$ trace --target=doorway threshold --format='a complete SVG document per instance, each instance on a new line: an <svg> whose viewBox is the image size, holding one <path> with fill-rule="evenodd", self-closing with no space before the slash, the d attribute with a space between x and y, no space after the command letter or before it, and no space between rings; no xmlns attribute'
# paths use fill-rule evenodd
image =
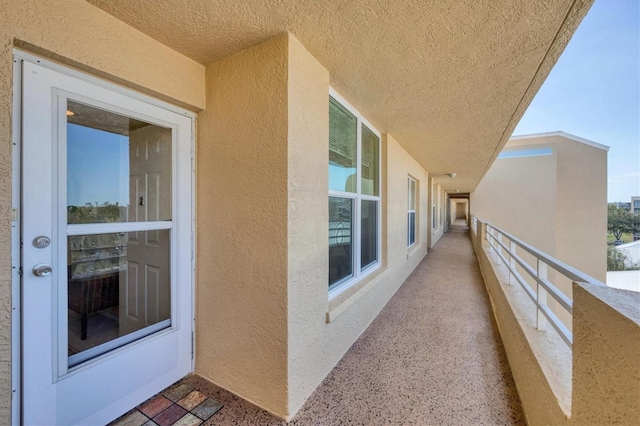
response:
<svg viewBox="0 0 640 426"><path fill-rule="evenodd" d="M219 401L213 398L204 391L197 390L189 380L188 376L133 409L111 423L110 426L187 426L198 426L208 420L224 407Z"/></svg>

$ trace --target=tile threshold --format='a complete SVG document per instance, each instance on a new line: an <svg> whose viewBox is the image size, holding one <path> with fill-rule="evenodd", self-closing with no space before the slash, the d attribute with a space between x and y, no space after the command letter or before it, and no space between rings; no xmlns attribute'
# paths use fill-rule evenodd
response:
<svg viewBox="0 0 640 426"><path fill-rule="evenodd" d="M194 389L191 385L181 380L133 409L109 424L110 426L198 426L208 420L224 406L215 399L210 397L204 393Z"/></svg>

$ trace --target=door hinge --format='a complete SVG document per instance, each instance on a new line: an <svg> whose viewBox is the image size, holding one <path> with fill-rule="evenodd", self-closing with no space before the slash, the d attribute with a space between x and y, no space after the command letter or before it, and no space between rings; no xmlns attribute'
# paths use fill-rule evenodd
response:
<svg viewBox="0 0 640 426"><path fill-rule="evenodd" d="M21 277L23 276L23 267L20 267L18 272Z"/></svg>
<svg viewBox="0 0 640 426"><path fill-rule="evenodd" d="M194 357L194 333L192 330L191 335L191 358L193 361Z"/></svg>

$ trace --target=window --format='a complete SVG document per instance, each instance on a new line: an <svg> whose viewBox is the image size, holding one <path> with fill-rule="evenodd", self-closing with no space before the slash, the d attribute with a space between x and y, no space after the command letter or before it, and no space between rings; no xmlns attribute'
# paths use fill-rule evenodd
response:
<svg viewBox="0 0 640 426"><path fill-rule="evenodd" d="M416 180L411 177L408 177L408 205L407 230L408 228L407 245L408 247L412 246L416 240Z"/></svg>
<svg viewBox="0 0 640 426"><path fill-rule="evenodd" d="M436 227L436 207L434 204L432 207L432 227L435 231Z"/></svg>
<svg viewBox="0 0 640 426"><path fill-rule="evenodd" d="M436 206L437 195L436 190L436 186L434 183L432 186L431 200L432 198L432 228L434 231L437 227Z"/></svg>
<svg viewBox="0 0 640 426"><path fill-rule="evenodd" d="M380 136L353 108L345 106L345 102L339 101L332 94L329 105L329 271L329 290L333 289L349 282L353 282L380 264Z"/></svg>

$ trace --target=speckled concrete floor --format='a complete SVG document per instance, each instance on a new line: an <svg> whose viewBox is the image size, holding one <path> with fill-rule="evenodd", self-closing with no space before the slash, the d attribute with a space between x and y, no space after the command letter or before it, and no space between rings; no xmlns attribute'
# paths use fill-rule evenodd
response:
<svg viewBox="0 0 640 426"><path fill-rule="evenodd" d="M478 265L467 233L451 231L445 235L394 296L380 314L311 396L290 424L297 425L464 425L525 424L519 400L498 332L494 322ZM258 408L196 376L183 379L195 388L220 401L225 406L204 424L210 425L280 425L287 424Z"/></svg>

